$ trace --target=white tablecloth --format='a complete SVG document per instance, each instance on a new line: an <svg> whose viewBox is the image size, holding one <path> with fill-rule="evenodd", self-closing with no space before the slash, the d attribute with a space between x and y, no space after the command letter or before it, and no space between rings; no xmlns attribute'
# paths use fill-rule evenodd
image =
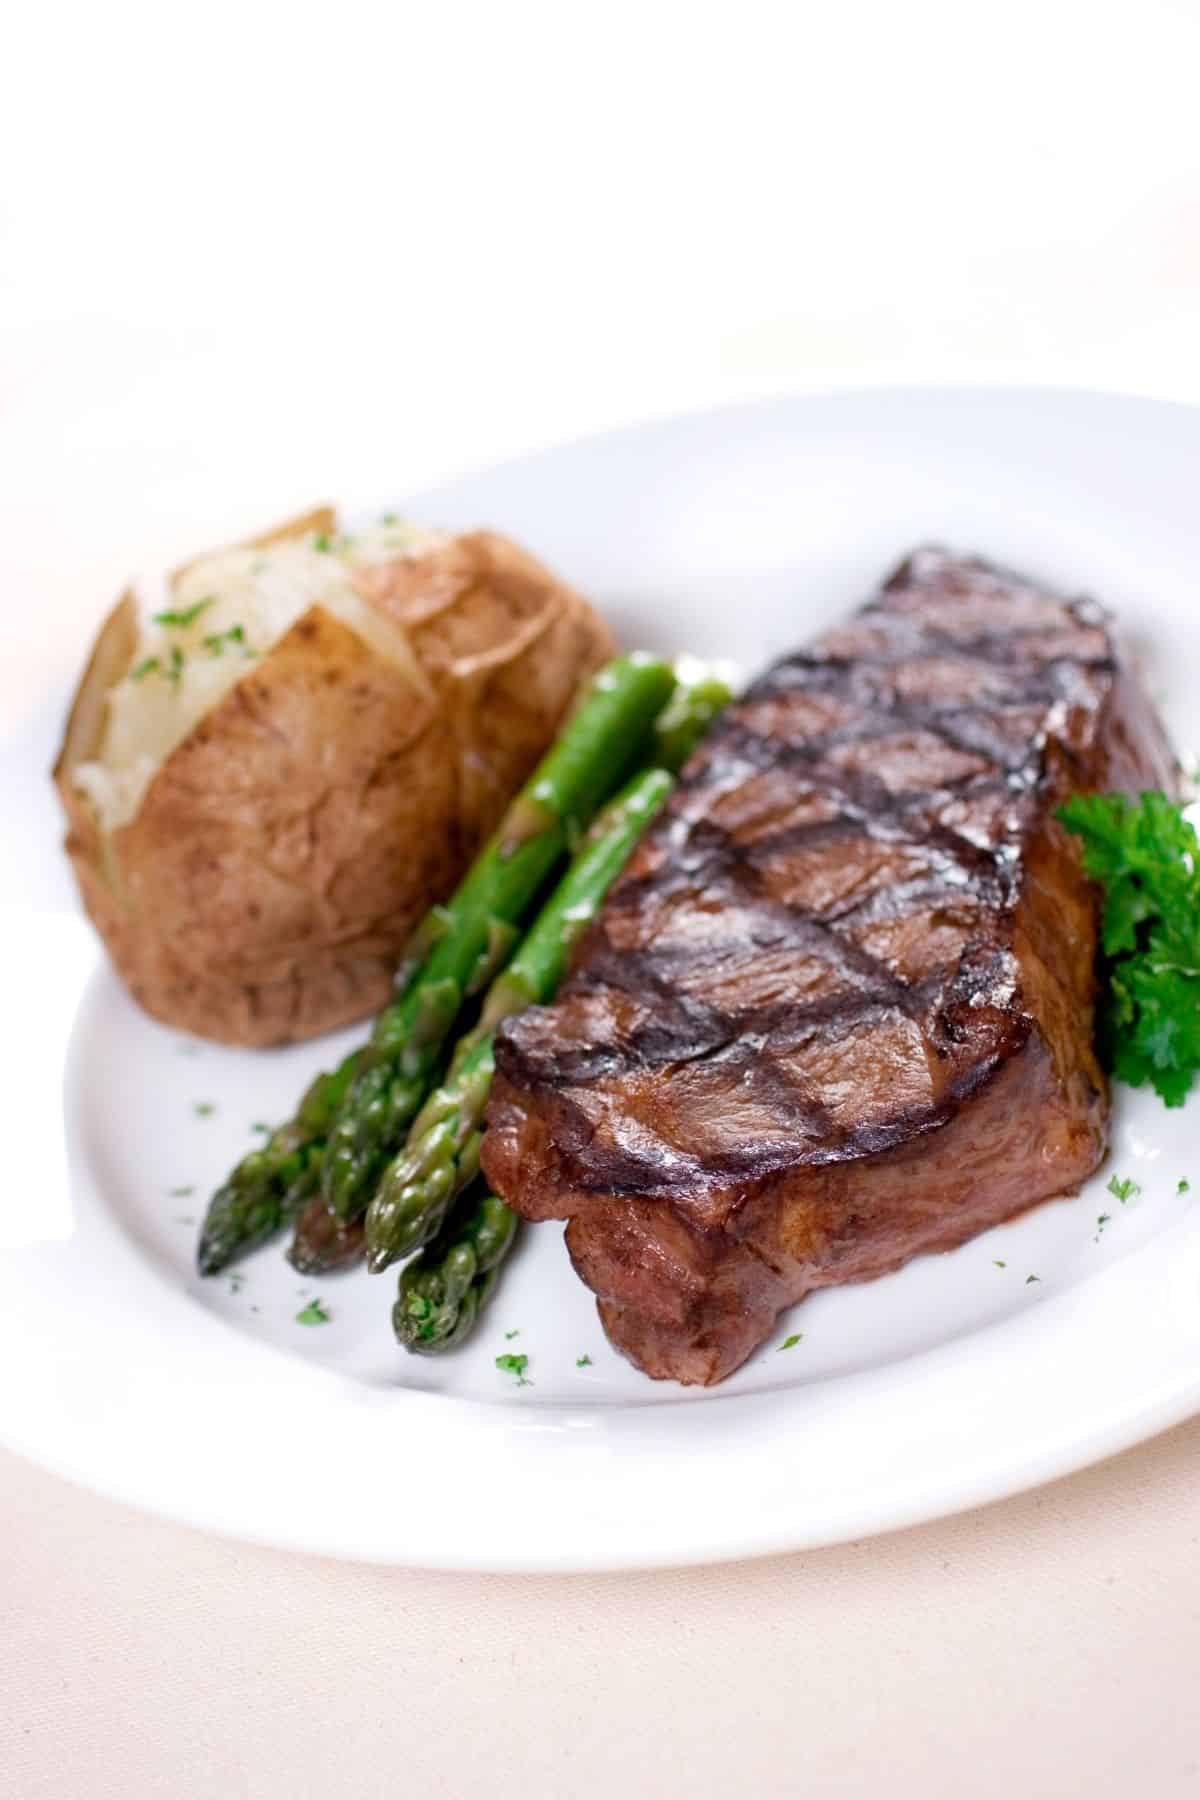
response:
<svg viewBox="0 0 1200 1800"><path fill-rule="evenodd" d="M903 378L1048 379L1200 399L1200 139L1194 125L1200 18L1187 4L1012 0L1005 8L855 0L838 7L623 5L304 9L218 3L190 11L118 0L104 8L28 7L6 59L0 142L0 559L6 640L0 664L0 725L7 730L63 686L99 613L130 568L216 542L326 495L373 505L459 466L638 416L779 388ZM0 1453L0 1793L20 1797L436 1796L753 1795L1193 1796L1200 1787L1195 1675L1200 1659L1200 1424L1037 1494L887 1539L753 1565L622 1577L474 1578L344 1566L232 1545L120 1509Z"/></svg>

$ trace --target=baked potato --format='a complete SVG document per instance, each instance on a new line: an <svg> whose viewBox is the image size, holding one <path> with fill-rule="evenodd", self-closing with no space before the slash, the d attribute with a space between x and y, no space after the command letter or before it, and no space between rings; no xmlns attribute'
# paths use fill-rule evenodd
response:
<svg viewBox="0 0 1200 1800"><path fill-rule="evenodd" d="M385 1003L403 943L428 906L449 893L558 728L581 682L612 653L608 631L594 609L513 542L486 530L456 536L420 530L391 519L348 537L330 509L319 509L251 543L204 556L173 573L157 610L128 592L105 622L75 696L54 778L69 822L66 843L85 906L135 1000L164 1023L228 1043L261 1046L303 1039L362 1018Z"/></svg>

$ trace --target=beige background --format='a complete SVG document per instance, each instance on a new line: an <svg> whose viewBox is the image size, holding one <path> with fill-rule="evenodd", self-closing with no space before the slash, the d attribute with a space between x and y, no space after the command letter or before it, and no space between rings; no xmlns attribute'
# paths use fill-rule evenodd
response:
<svg viewBox="0 0 1200 1800"><path fill-rule="evenodd" d="M1200 400L1200 136L1194 126L1200 14L1186 1L1013 0L1001 10L930 0L844 0L842 5L531 4L310 8L214 0L200 12L118 0L98 10L47 0L8 39L0 137L0 586L8 632L0 665L0 730L60 695L96 617L133 564L175 557L327 495L374 505L462 465L639 416L782 387L902 378L1054 379ZM111 1506L0 1452L0 1796L443 1796L876 1795L1193 1796L1200 1788L1200 1424L1040 1493L884 1540L739 1567L595 1579L472 1578L336 1565L223 1543Z"/></svg>
<svg viewBox="0 0 1200 1800"><path fill-rule="evenodd" d="M1189 1424L1141 1450L1016 1501L880 1540L798 1556L692 1571L563 1579L437 1575L319 1562L217 1541L103 1503L0 1455L0 1585L10 1626L0 1681L0 1790L30 1800L89 1795L94 1800L364 1796L575 1800L575 1796L923 1796L925 1800L1136 1796L1181 1800L1200 1791L1200 1740L1194 1691L1200 1660L1200 1424Z"/></svg>

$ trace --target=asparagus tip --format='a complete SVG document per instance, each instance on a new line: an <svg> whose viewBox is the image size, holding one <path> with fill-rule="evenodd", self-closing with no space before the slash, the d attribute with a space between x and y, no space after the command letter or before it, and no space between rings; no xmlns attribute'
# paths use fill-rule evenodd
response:
<svg viewBox="0 0 1200 1800"><path fill-rule="evenodd" d="M199 1274L204 1278L220 1273L232 1259L226 1247L207 1232L202 1231L196 1250L196 1266Z"/></svg>

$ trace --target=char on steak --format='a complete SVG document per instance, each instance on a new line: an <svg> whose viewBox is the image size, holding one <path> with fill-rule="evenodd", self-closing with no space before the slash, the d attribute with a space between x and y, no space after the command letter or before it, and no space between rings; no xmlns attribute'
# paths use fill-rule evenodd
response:
<svg viewBox="0 0 1200 1800"><path fill-rule="evenodd" d="M501 1029L483 1165L496 1190L527 1219L568 1218L567 1245L613 1343L651 1376L708 1384L724 1379L768 1336L778 1313L814 1288L875 1277L924 1252L948 1249L1039 1201L1073 1191L1105 1155L1109 1093L1092 1046L1097 898L1054 811L1073 790L1175 788L1176 768L1151 708L1117 653L1104 612L976 561L919 550L849 622L771 668L713 727L588 935L557 1003L527 1011Z"/></svg>

